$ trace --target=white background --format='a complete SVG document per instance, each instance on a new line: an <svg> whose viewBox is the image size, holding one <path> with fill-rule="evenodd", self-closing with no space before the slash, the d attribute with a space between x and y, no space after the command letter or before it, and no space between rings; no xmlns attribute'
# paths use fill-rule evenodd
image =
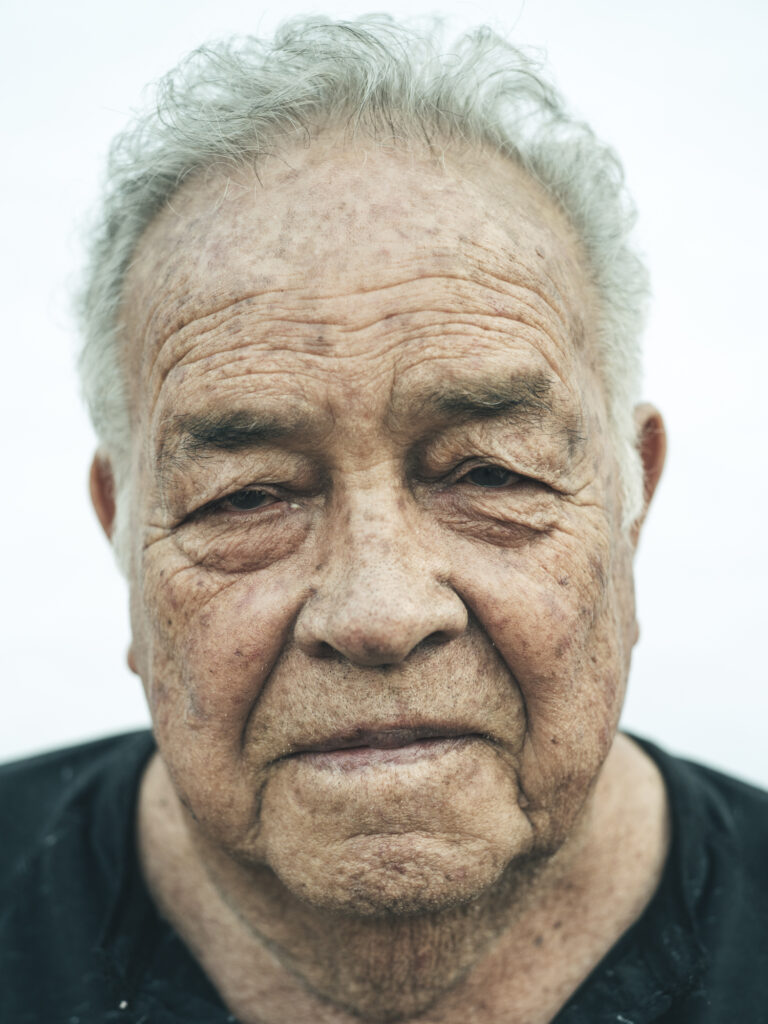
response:
<svg viewBox="0 0 768 1024"><path fill-rule="evenodd" d="M669 464L642 540L637 569L642 638L634 661L624 725L681 752L768 786L768 674L765 657L768 574L765 397L768 366L765 323L768 154L765 107L768 96L768 5L762 0L579 0L494 0L485 4L448 3L439 8L456 28L486 20L520 43L547 49L556 81L574 106L621 153L641 215L639 237L653 273L655 302L647 338L646 394L665 411L670 435ZM204 39L239 32L267 33L292 12L351 17L374 7L329 1L329 6L261 5L233 0L7 1L2 16L3 59L2 260L2 524L2 702L0 759L147 723L138 680L126 669L127 620L125 591L87 501L86 477L94 438L78 400L73 364L77 344L67 297L81 262L80 227L95 198L108 139L122 126L144 87ZM385 8L397 16L436 10L420 0L396 0Z"/></svg>

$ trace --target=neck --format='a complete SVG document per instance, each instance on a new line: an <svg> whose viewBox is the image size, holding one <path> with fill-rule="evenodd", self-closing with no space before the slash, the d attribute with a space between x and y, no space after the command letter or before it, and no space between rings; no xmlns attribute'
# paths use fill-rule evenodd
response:
<svg viewBox="0 0 768 1024"><path fill-rule="evenodd" d="M667 848L666 806L663 785L653 764L629 741L619 736L576 831L554 856L542 863L509 869L494 887L472 903L422 915L362 918L315 908L293 896L269 870L237 866L191 832L160 759L156 757L146 772L139 801L139 834L142 868L153 899L218 989L224 1001L244 1024L348 1024L352 1021L406 1021L419 1015L420 1024L447 1024L488 1021L516 1024L548 1021L624 931L639 916L658 884Z"/></svg>

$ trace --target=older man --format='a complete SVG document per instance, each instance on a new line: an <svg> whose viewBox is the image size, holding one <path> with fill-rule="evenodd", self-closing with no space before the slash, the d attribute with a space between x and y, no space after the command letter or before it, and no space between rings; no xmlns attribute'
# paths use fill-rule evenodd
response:
<svg viewBox="0 0 768 1024"><path fill-rule="evenodd" d="M93 504L131 583L132 665L144 683L155 729L6 767L1 790L11 818L2 856L7 892L2 928L2 1021L276 1023L418 1020L424 1024L768 1020L766 987L768 799L747 787L616 733L636 631L631 564L643 518L663 466L665 433L657 410L636 403L636 345L646 280L625 239L631 220L615 159L565 109L522 56L488 33L475 34L442 59L430 40L373 17L354 24L292 22L268 47L253 40L196 54L164 84L156 110L119 141L85 298L84 383L102 442L91 472Z"/></svg>

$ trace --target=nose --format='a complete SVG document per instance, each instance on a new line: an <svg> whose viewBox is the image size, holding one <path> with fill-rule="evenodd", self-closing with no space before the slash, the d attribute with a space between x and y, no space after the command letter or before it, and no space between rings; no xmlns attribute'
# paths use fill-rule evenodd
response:
<svg viewBox="0 0 768 1024"><path fill-rule="evenodd" d="M369 514L347 519L347 528L340 533L329 532L334 538L333 549L323 566L313 595L304 605L296 621L294 638L299 648L314 658L338 655L355 664L369 666L395 665L405 661L417 648L446 643L464 632L468 624L468 612L459 595L443 580L438 556L429 553L429 547L402 515L383 515L379 514L374 520Z"/></svg>

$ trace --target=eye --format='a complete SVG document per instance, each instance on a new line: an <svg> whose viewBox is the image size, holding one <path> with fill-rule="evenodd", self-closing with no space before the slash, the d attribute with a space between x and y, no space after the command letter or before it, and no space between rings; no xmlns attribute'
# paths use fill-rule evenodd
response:
<svg viewBox="0 0 768 1024"><path fill-rule="evenodd" d="M225 511L249 511L268 506L280 500L274 495L266 491L254 489L243 489L222 499L217 505Z"/></svg>
<svg viewBox="0 0 768 1024"><path fill-rule="evenodd" d="M500 488L517 482L521 479L520 475L502 467L493 465L482 465L475 467L462 476L459 482L466 482L484 488Z"/></svg>

